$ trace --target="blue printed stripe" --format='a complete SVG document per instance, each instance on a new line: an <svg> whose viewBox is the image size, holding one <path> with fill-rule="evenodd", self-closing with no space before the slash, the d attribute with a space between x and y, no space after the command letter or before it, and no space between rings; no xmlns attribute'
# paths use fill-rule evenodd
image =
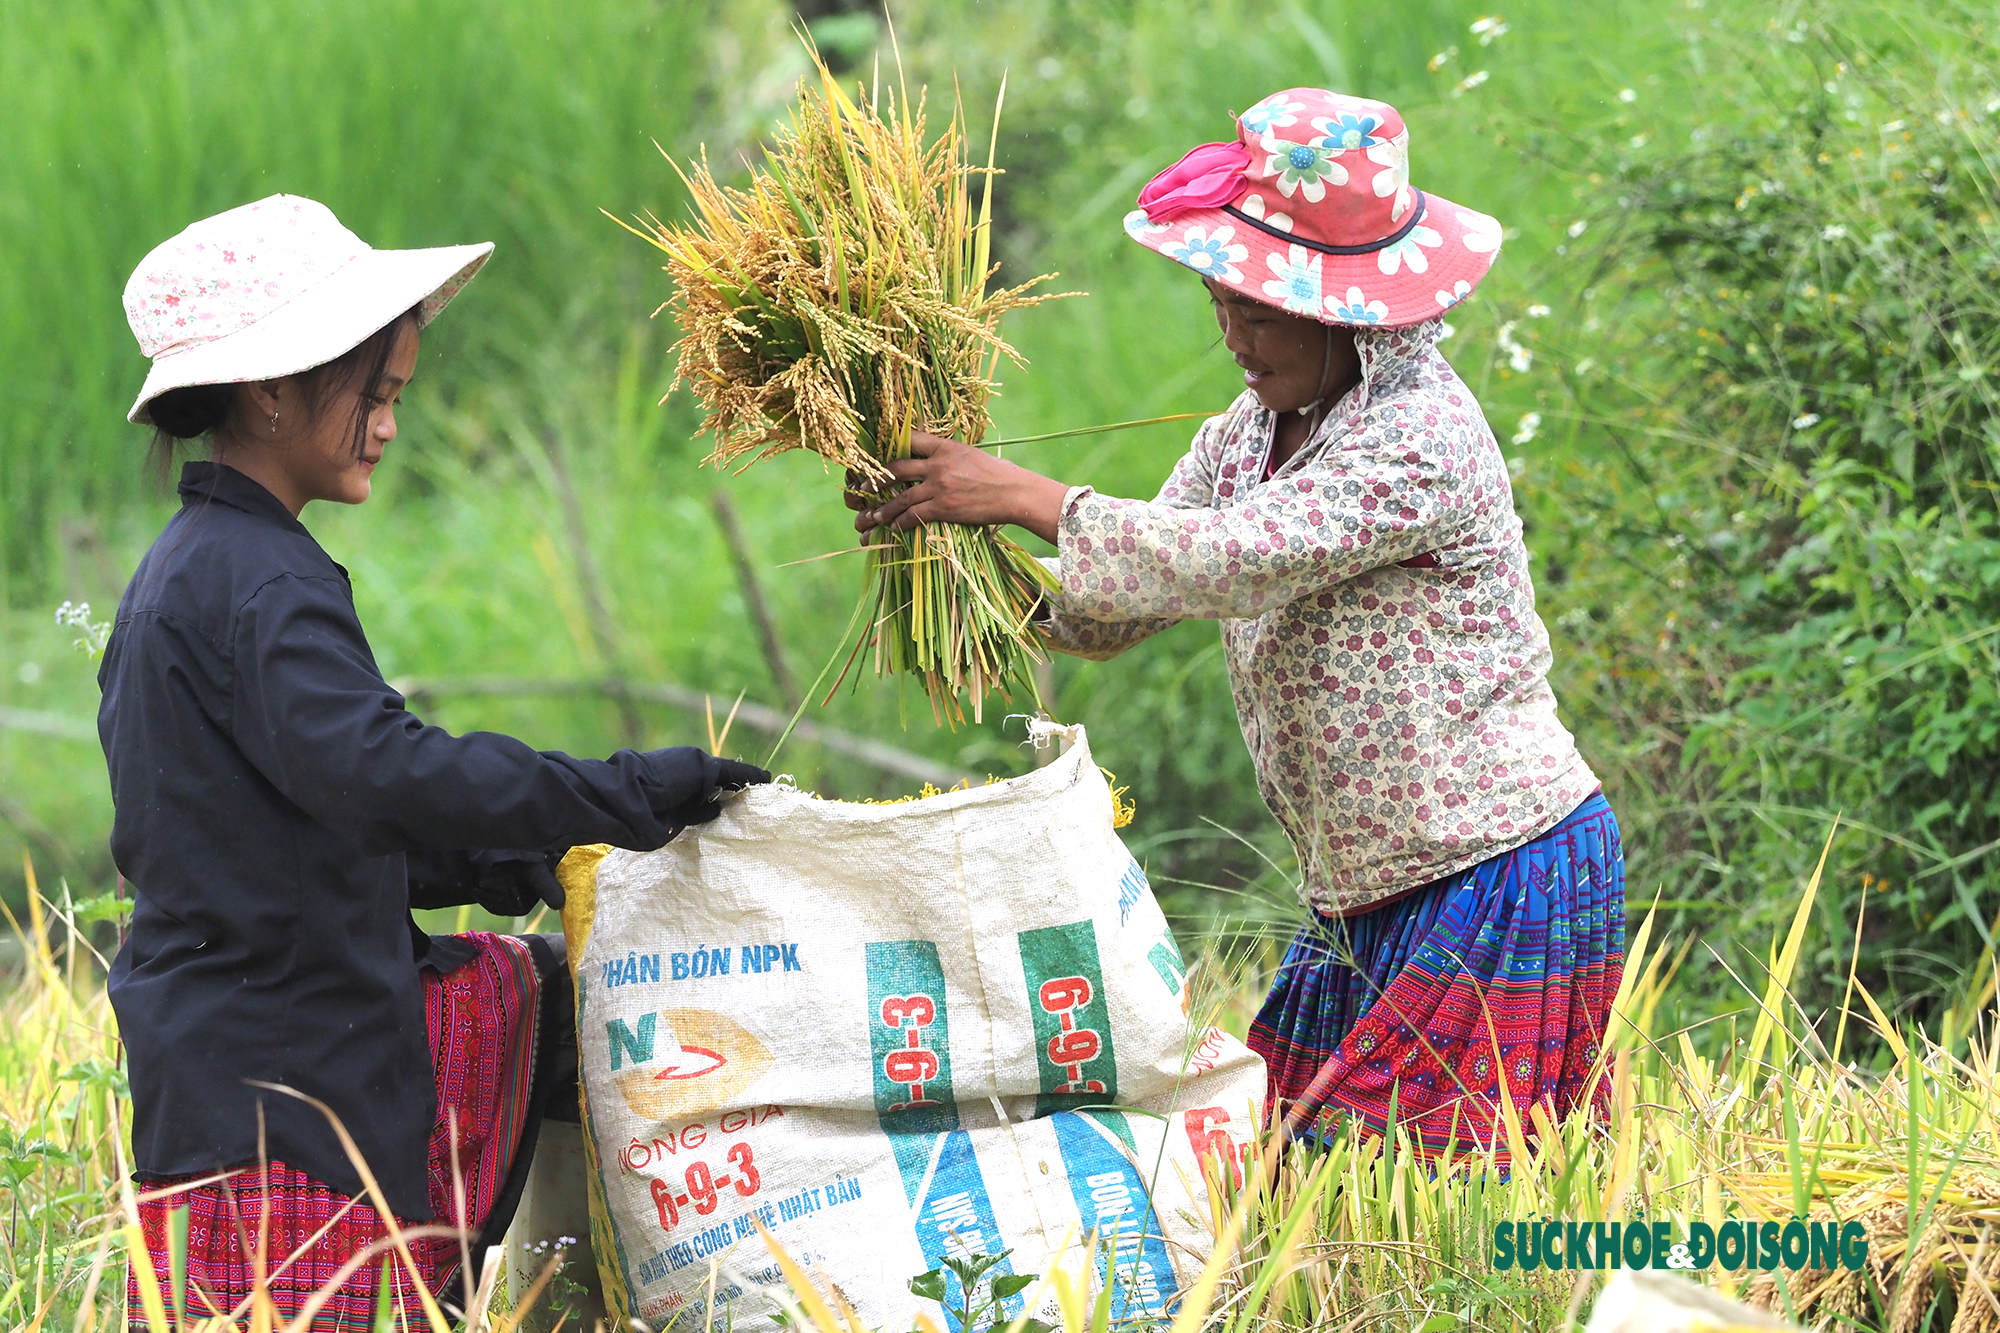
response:
<svg viewBox="0 0 2000 1333"><path fill-rule="evenodd" d="M913 1213L916 1220L916 1237L930 1268L939 1268L947 1257L959 1258L974 1254L995 1254L1006 1248L968 1132L960 1129L932 1137L932 1156ZM961 1322L951 1316L951 1310L962 1303L962 1288L956 1276L947 1272L947 1299L943 1302L950 1328L957 1333ZM1004 1322L1019 1314L1023 1299L1018 1294L1003 1301ZM981 1282L1014 1272L1010 1261L1002 1261Z"/></svg>
<svg viewBox="0 0 2000 1333"><path fill-rule="evenodd" d="M1083 1113L1059 1113L1049 1118L1056 1135L1077 1211L1087 1233L1094 1229L1099 1238L1098 1279L1112 1282L1112 1322L1163 1316L1178 1290L1158 1216L1142 1177L1101 1126Z"/></svg>

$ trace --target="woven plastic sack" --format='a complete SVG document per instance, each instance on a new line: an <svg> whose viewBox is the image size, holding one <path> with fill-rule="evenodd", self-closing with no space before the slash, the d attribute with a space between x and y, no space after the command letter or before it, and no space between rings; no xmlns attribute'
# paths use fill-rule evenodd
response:
<svg viewBox="0 0 2000 1333"><path fill-rule="evenodd" d="M1013 1253L993 1274L1097 1271L1119 1320L1169 1312L1208 1254L1220 1201L1208 1198L1211 1182L1240 1180L1265 1081L1261 1060L1221 1030L1190 1025L1182 959L1146 879L1113 830L1114 800L1078 728L1062 756L1025 778L880 806L823 801L779 783L730 797L720 817L649 855L580 847L563 863L592 1190L592 1239L611 1312L653 1327L770 1329L784 1279L756 1227L760 1221L824 1291L837 1290L869 1328L908 1329L918 1311L949 1317L907 1290L907 1280L955 1255Z"/></svg>

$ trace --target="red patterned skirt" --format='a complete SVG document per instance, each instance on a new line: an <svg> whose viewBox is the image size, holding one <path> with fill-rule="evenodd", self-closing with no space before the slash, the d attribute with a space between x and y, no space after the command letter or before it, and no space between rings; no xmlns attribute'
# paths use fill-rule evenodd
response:
<svg viewBox="0 0 2000 1333"><path fill-rule="evenodd" d="M275 1160L264 1167L249 1165L221 1179L193 1176L149 1184L138 1209L147 1248L171 1322L169 1220L176 1208L189 1210L184 1301L189 1322L224 1314L243 1321L261 1267L278 1314L290 1321L319 1300L312 1329L360 1333L371 1328L386 1271L391 1302L416 1317L420 1308L408 1271L394 1252L367 1254L387 1233L377 1210ZM429 1146L429 1194L433 1215L477 1233L506 1180L528 1116L541 984L528 945L517 939L477 931L465 937L479 949L477 957L446 974L422 973L428 1032L435 1067L438 1119ZM463 1251L457 1236L426 1235L410 1239L410 1250L427 1288L436 1293L456 1276ZM135 1269L127 1275L130 1327L148 1327ZM450 1126L456 1121L458 1180L455 1187ZM206 1178L210 1182L177 1190L175 1186Z"/></svg>
<svg viewBox="0 0 2000 1333"><path fill-rule="evenodd" d="M1587 1100L1608 1111L1600 1056L1623 966L1624 863L1616 819L1602 796L1594 794L1546 835L1357 917L1310 919L1291 946L1246 1043L1267 1060L1270 1107L1323 1127L1345 1117L1378 1134L1394 1119L1426 1156L1491 1150L1504 1170L1511 1155L1501 1122L1502 1085L1524 1124L1535 1102L1559 1118Z"/></svg>

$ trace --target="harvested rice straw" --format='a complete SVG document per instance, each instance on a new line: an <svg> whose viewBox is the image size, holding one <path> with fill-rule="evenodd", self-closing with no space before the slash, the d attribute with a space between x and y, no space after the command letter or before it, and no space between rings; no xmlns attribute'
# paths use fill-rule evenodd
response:
<svg viewBox="0 0 2000 1333"><path fill-rule="evenodd" d="M912 429L978 443L989 428L990 376L1002 355L1021 361L996 331L1003 312L1050 298L1026 293L1043 279L989 291L992 148L985 169L969 163L964 118L956 108L946 132L927 144L923 102L891 90L884 107L863 90L851 101L815 54L819 77L801 81L799 104L745 190L717 185L704 160L676 168L691 191L698 221L673 227L648 217L638 233L665 253L675 290L665 305L680 323L675 384L692 386L714 439L710 463L748 465L790 449L805 448L890 492L898 488L885 463L908 455ZM966 695L978 722L987 691L1023 687L1039 703L1031 666L1044 658L1029 621L1049 576L1027 552L992 529L933 523L907 532L876 529L868 552L872 627L854 651L872 640L877 673L920 676L939 722L960 723ZM976 219L968 195L972 176L985 177Z"/></svg>

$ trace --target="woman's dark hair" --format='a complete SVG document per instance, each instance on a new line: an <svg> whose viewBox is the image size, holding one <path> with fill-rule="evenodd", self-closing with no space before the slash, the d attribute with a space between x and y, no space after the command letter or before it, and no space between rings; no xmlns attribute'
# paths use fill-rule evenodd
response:
<svg viewBox="0 0 2000 1333"><path fill-rule="evenodd" d="M403 327L414 324L420 310L415 305L343 355L303 372L297 378L308 415L316 416L339 388L358 383L360 389L351 424L352 449L357 457L365 450L369 419L380 398L381 383ZM167 391L151 401L149 409L155 428L149 455L152 469L163 487L169 483L174 455L181 442L207 437L212 439L234 412L241 385L231 383L190 386Z"/></svg>

